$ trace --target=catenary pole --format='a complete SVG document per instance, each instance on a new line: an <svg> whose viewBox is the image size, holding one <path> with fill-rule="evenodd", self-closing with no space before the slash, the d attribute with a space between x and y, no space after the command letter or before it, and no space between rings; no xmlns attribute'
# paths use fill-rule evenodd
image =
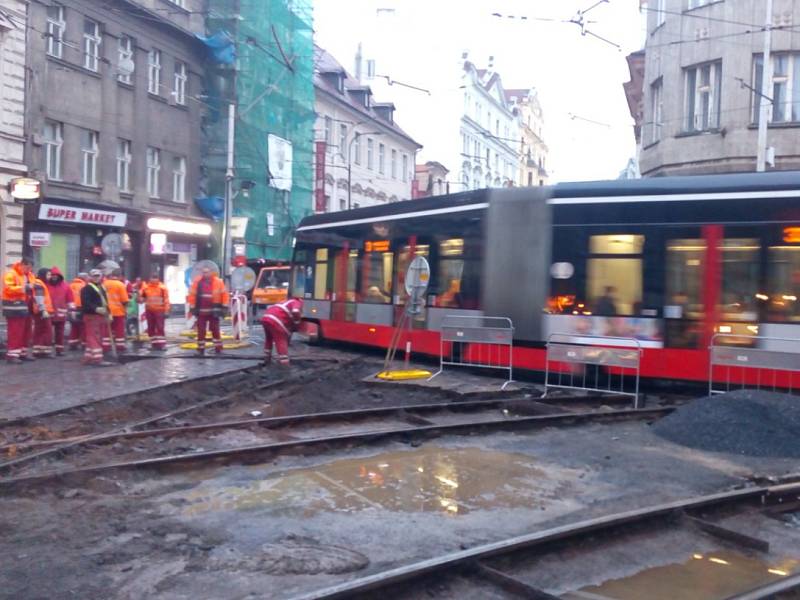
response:
<svg viewBox="0 0 800 600"><path fill-rule="evenodd" d="M764 42L762 66L761 94L759 98L759 116L757 146L757 160L756 171L761 172L765 171L766 163L768 121L770 117L773 102L769 102L765 96L770 94L772 75L772 67L770 58L771 48L772 14L773 0L766 0L766 16L764 34Z"/></svg>
<svg viewBox="0 0 800 600"><path fill-rule="evenodd" d="M233 191L234 169L235 115L235 106L232 102L228 107L227 161L227 165L225 178L226 182L225 188L224 207L223 234L222 262L221 269L222 275L225 276L230 272L229 265L232 249L231 224L232 202Z"/></svg>

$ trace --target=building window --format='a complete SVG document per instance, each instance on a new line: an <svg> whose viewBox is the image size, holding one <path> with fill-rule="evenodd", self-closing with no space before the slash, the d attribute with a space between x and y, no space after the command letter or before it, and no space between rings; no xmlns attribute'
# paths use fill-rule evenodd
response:
<svg viewBox="0 0 800 600"><path fill-rule="evenodd" d="M148 147L146 152L147 174L147 187L148 195L152 198L159 198L159 184L160 162L160 150L156 148Z"/></svg>
<svg viewBox="0 0 800 600"><path fill-rule="evenodd" d="M331 144L332 126L332 118L328 116L324 116L324 141L329 145Z"/></svg>
<svg viewBox="0 0 800 600"><path fill-rule="evenodd" d="M339 201L339 209L340 211L344 211L346 208L346 201L344 198L340 198Z"/></svg>
<svg viewBox="0 0 800 600"><path fill-rule="evenodd" d="M374 140L371 138L367 138L367 167L370 171L374 169Z"/></svg>
<svg viewBox="0 0 800 600"><path fill-rule="evenodd" d="M132 84L131 72L122 72L121 65L127 63L134 64L134 46L132 38L127 36L121 36L118 40L118 69L119 71L117 77L118 81L127 84Z"/></svg>
<svg viewBox="0 0 800 600"><path fill-rule="evenodd" d="M497 119L495 125L495 135L498 136L500 135L500 121L501 120Z"/></svg>
<svg viewBox="0 0 800 600"><path fill-rule="evenodd" d="M153 48L148 54L148 92L152 94L158 95L160 90L161 80L161 51Z"/></svg>
<svg viewBox="0 0 800 600"><path fill-rule="evenodd" d="M97 166L98 144L98 132L83 129L81 132L81 161L82 165L81 174L81 184L89 186L97 186Z"/></svg>
<svg viewBox="0 0 800 600"><path fill-rule="evenodd" d="M666 16L665 7L666 0L656 0L655 7L655 26L656 28L662 25L665 21Z"/></svg>
<svg viewBox="0 0 800 600"><path fill-rule="evenodd" d="M186 159L184 157L175 157L173 160L173 195L172 200L175 202L185 203Z"/></svg>
<svg viewBox="0 0 800 600"><path fill-rule="evenodd" d="M717 1L715 0L688 0L688 9L690 10L694 8L696 8L709 4L714 1Z"/></svg>
<svg viewBox="0 0 800 600"><path fill-rule="evenodd" d="M131 147L131 141L118 138L117 151L117 186L120 191L126 192L130 191L130 169L132 160Z"/></svg>
<svg viewBox="0 0 800 600"><path fill-rule="evenodd" d="M44 149L45 169L48 180L61 180L61 158L63 142L63 124L58 122L50 121L46 121L44 128Z"/></svg>
<svg viewBox="0 0 800 600"><path fill-rule="evenodd" d="M98 71L98 67L100 52L101 37L100 36L100 25L96 22L86 18L84 21L83 51L84 55L84 67L89 70L94 71Z"/></svg>
<svg viewBox="0 0 800 600"><path fill-rule="evenodd" d="M348 132L346 124L340 124L339 129L339 144L340 152L344 157L344 153L348 150L347 145L347 134Z"/></svg>
<svg viewBox="0 0 800 600"><path fill-rule="evenodd" d="M63 41L66 24L64 18L64 7L57 4L52 6L47 7L47 54L57 58L62 58L63 52Z"/></svg>
<svg viewBox="0 0 800 600"><path fill-rule="evenodd" d="M771 122L776 123L800 121L800 53L778 53L771 55L773 73L772 78L773 84L771 96L773 100ZM768 102L760 95L762 90L763 58L761 55L754 57L753 82L754 92L752 105L753 109L752 122L759 123L760 102Z"/></svg>
<svg viewBox="0 0 800 600"><path fill-rule="evenodd" d="M168 0L172 3L181 8L185 8L185 0Z"/></svg>
<svg viewBox="0 0 800 600"><path fill-rule="evenodd" d="M651 109L650 140L651 144L657 142L661 139L661 130L663 122L663 117L662 112L663 108L662 99L662 79L660 78L650 86Z"/></svg>
<svg viewBox="0 0 800 600"><path fill-rule="evenodd" d="M719 119L722 61L717 61L689 67L684 70L685 74L686 96L685 104L686 110L686 118L685 129L690 132L714 129L719 128Z"/></svg>
<svg viewBox="0 0 800 600"><path fill-rule="evenodd" d="M385 145L381 143L379 146L379 153L378 160L379 174L385 174Z"/></svg>
<svg viewBox="0 0 800 600"><path fill-rule="evenodd" d="M467 134L463 134L462 137L462 152L465 156L469 154L469 148L470 142L469 137Z"/></svg>
<svg viewBox="0 0 800 600"><path fill-rule="evenodd" d="M397 151L393 148L391 151L391 175L392 179L397 179Z"/></svg>
<svg viewBox="0 0 800 600"><path fill-rule="evenodd" d="M354 156L353 161L354 159L355 164L360 165L361 163L361 141L360 143L361 136L358 134L355 135L353 146L354 144Z"/></svg>
<svg viewBox="0 0 800 600"><path fill-rule="evenodd" d="M188 71L186 63L180 61L176 61L175 64L174 78L173 93L176 103L182 105L186 105L186 90L188 78Z"/></svg>
<svg viewBox="0 0 800 600"><path fill-rule="evenodd" d="M409 174L408 161L408 155L403 154L402 161L402 181L407 183Z"/></svg>

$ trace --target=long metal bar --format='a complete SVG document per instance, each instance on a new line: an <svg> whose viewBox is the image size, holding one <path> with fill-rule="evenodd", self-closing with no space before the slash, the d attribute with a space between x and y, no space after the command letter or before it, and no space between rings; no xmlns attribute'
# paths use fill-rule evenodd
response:
<svg viewBox="0 0 800 600"><path fill-rule="evenodd" d="M701 530L713 536L727 541L736 543L742 546L764 552L769 552L769 542L765 540L744 534L705 520L696 517L686 516L687 519Z"/></svg>
<svg viewBox="0 0 800 600"><path fill-rule="evenodd" d="M510 538L377 573L295 597L293 600L333 600L343 598L351 598L355 595L387 588L392 585L419 577L456 568L474 561L507 554L562 540L577 539L590 533L643 522L672 514L676 512L762 499L775 494L800 494L800 483L789 486L756 487L691 498L594 518L570 524ZM734 600L752 600L765 596L754 596L753 598L738 597Z"/></svg>
<svg viewBox="0 0 800 600"><path fill-rule="evenodd" d="M775 598L775 594L800 589L800 574L796 574L785 578L778 581L752 590L744 593L728 597L724 600L765 600Z"/></svg>
<svg viewBox="0 0 800 600"><path fill-rule="evenodd" d="M487 580L491 582L507 592L528 600L559 600L559 598L543 591L530 585L525 582L499 570L491 567L480 562L475 562L469 572Z"/></svg>
<svg viewBox="0 0 800 600"><path fill-rule="evenodd" d="M0 479L0 485L28 482L68 475L126 468L152 467L191 462L210 462L219 459L242 457L249 455L325 445L330 446L398 437L469 433L481 430L510 430L559 424L575 425L587 422L600 422L661 417L675 409L669 407L643 410L593 411L578 413L564 413L552 415L540 415L510 419L506 417L490 421L480 420L462 423L412 427L404 427L334 435L269 443L226 449L191 453L89 466L17 477Z"/></svg>

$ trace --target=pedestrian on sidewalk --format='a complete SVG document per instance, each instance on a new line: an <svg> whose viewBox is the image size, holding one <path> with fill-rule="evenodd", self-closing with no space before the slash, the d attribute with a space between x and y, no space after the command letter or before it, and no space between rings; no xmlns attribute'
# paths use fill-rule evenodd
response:
<svg viewBox="0 0 800 600"><path fill-rule="evenodd" d="M75 311L75 305L73 293L69 284L66 283L62 274L58 267L54 266L50 270L47 282L47 287L54 310L51 320L52 322L55 346L55 352L57 356L63 356L65 348L65 328L68 314Z"/></svg>
<svg viewBox="0 0 800 600"><path fill-rule="evenodd" d="M170 310L169 295L167 287L160 281L157 274L153 274L147 282L141 286L138 297L138 302L145 304L145 315L147 323L147 332L150 340L152 350L166 350L165 320Z"/></svg>
<svg viewBox="0 0 800 600"><path fill-rule="evenodd" d="M271 306L267 310L261 321L264 331L265 342L264 347L265 363L270 364L272 356L272 346L275 345L279 364L289 366L288 348L292 333L298 329L302 319L303 302L299 299L294 298Z"/></svg>
<svg viewBox="0 0 800 600"><path fill-rule="evenodd" d="M92 269L89 274L89 282L81 289L81 311L84 328L85 348L83 364L98 366L108 366L112 363L103 361L102 339L107 335L109 323L111 318L108 307L108 299L106 291L102 284L102 272L98 269Z"/></svg>
<svg viewBox="0 0 800 600"><path fill-rule="evenodd" d="M38 358L53 358L53 328L51 318L54 313L54 309L47 284L47 280L49 276L49 268L40 268L34 281L33 328L33 355Z"/></svg>
<svg viewBox="0 0 800 600"><path fill-rule="evenodd" d="M188 302L191 312L197 319L197 334L198 354L202 356L205 352L207 327L212 332L216 354L221 354L223 349L220 331L220 321L229 302L229 296L224 283L219 277L208 268L203 268L201 277L195 280L192 285L188 297Z"/></svg>
<svg viewBox="0 0 800 600"><path fill-rule="evenodd" d="M6 357L7 362L17 364L25 360L34 360L27 352L32 338L33 294L34 277L31 271L32 262L28 257L24 257L14 265L4 274L2 294L2 311L7 323L7 335L8 339Z"/></svg>
<svg viewBox="0 0 800 600"><path fill-rule="evenodd" d="M130 299L128 293L126 284L122 281L122 274L120 269L114 269L111 274L103 283L105 289L107 294L108 306L112 318L111 325L111 332L113 336L117 352L126 352L126 328L127 304ZM103 340L103 350L107 352L111 350L111 339L106 331Z"/></svg>
<svg viewBox="0 0 800 600"><path fill-rule="evenodd" d="M89 278L88 273L80 272L74 280L69 284L73 297L75 309L69 313L70 327L70 334L68 344L69 350L77 350L84 345L83 324L81 310L81 291L86 285Z"/></svg>

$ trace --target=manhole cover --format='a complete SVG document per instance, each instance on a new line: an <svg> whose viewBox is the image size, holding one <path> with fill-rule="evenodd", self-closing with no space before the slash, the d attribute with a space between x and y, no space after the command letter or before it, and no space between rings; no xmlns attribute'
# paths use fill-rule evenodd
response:
<svg viewBox="0 0 800 600"><path fill-rule="evenodd" d="M257 567L260 571L275 575L297 575L306 574L310 575L323 573L332 574L337 574L355 571L365 568L369 563L369 559L363 554L341 546L320 544L312 541L296 541L289 540L279 543L262 545L263 554L257 559Z"/></svg>

